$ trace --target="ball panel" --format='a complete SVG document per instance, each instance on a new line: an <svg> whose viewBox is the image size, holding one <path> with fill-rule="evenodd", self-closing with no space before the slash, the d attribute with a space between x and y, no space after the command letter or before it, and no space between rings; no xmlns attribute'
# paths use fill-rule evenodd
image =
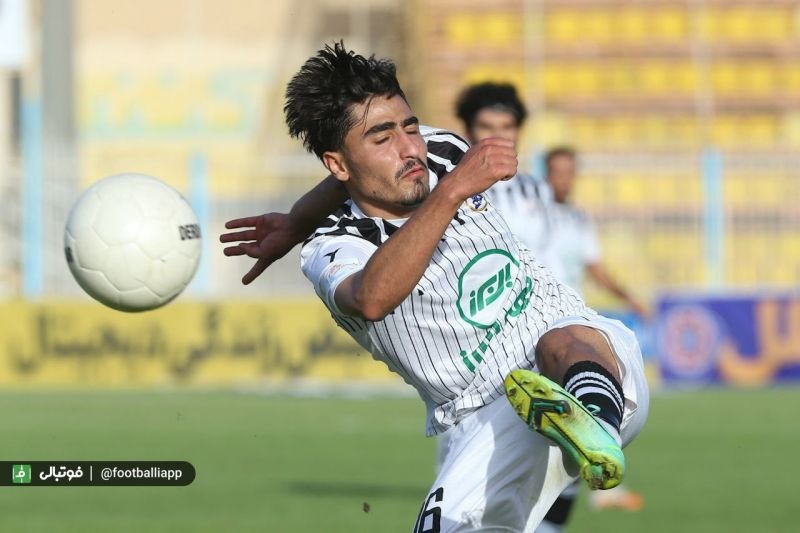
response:
<svg viewBox="0 0 800 533"><path fill-rule="evenodd" d="M87 292L93 298L111 307L115 307L118 303L119 299L119 290L111 284L102 272L84 269L77 267L71 269L74 276L83 290Z"/></svg>
<svg viewBox="0 0 800 533"><path fill-rule="evenodd" d="M136 204L127 200L121 201L104 202L96 214L92 224L94 230L105 244L110 246L135 241L140 230L142 222L142 212Z"/></svg>
<svg viewBox="0 0 800 533"><path fill-rule="evenodd" d="M109 248L92 228L88 227L80 230L71 235L72 243L73 261L82 268L92 270L103 271Z"/></svg>
<svg viewBox="0 0 800 533"><path fill-rule="evenodd" d="M143 181L136 184L136 187L132 189L132 196L131 200L136 203L144 216L165 219L173 218L181 196L175 190L160 182L148 181Z"/></svg>
<svg viewBox="0 0 800 533"><path fill-rule="evenodd" d="M175 248L177 244L177 240L173 234L177 232L177 228L173 228L170 220L166 220L159 218L142 218L139 233L136 241L139 245L144 253L153 260L158 260Z"/></svg>
<svg viewBox="0 0 800 533"><path fill-rule="evenodd" d="M102 269L111 284L120 291L132 290L142 287L150 276L154 263L141 249L136 243L129 243L110 247L106 255L105 263Z"/></svg>
<svg viewBox="0 0 800 533"><path fill-rule="evenodd" d="M161 259L160 261L153 263L153 268L149 277L146 281L146 285L155 293L162 297L173 297L182 291L192 278L196 269L196 265L184 255L176 250L172 250Z"/></svg>
<svg viewBox="0 0 800 533"><path fill-rule="evenodd" d="M91 227L97 213L100 209L102 204L101 200L94 189L90 188L81 195L76 202L69 215L67 223L67 228L73 235L81 233Z"/></svg>
<svg viewBox="0 0 800 533"><path fill-rule="evenodd" d="M123 311L134 312L146 310L151 310L161 306L170 300L162 298L155 294L148 287L140 287L136 289L119 292L119 302L115 308Z"/></svg>

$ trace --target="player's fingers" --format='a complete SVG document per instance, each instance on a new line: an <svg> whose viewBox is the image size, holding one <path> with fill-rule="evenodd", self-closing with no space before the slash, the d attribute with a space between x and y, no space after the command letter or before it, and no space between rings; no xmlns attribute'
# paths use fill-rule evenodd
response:
<svg viewBox="0 0 800 533"><path fill-rule="evenodd" d="M480 144L504 148L514 148L514 141L505 138L499 137L491 137L481 141Z"/></svg>
<svg viewBox="0 0 800 533"><path fill-rule="evenodd" d="M261 250L258 243L254 242L243 242L238 245L248 256L258 259L261 258Z"/></svg>
<svg viewBox="0 0 800 533"><path fill-rule="evenodd" d="M507 152L500 152L492 155L491 161L506 164L512 164L516 165L518 162L518 158L516 152L505 153Z"/></svg>
<svg viewBox="0 0 800 533"><path fill-rule="evenodd" d="M244 241L249 241L256 240L258 236L256 230L252 229L248 230L221 234L219 238L220 242L225 243L229 242Z"/></svg>
<svg viewBox="0 0 800 533"><path fill-rule="evenodd" d="M251 227L256 225L256 224L261 217L260 215L258 216L254 216L235 219L230 220L225 223L225 228L230 229L245 227Z"/></svg>
<svg viewBox="0 0 800 533"><path fill-rule="evenodd" d="M264 272L266 269L273 261L266 259L261 259L257 260L253 267L246 273L242 279L242 284L248 285Z"/></svg>
<svg viewBox="0 0 800 533"><path fill-rule="evenodd" d="M235 246L228 246L223 249L223 254L226 256L239 256L246 255L245 249L244 251L239 244Z"/></svg>
<svg viewBox="0 0 800 533"><path fill-rule="evenodd" d="M509 174L512 175L516 173L518 165L518 161L516 157L503 156L492 159L491 164L491 168L495 171L504 176Z"/></svg>

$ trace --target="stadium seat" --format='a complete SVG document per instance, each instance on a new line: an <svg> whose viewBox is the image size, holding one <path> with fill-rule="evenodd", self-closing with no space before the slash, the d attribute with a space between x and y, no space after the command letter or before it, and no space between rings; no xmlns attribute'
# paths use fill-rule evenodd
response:
<svg viewBox="0 0 800 533"><path fill-rule="evenodd" d="M753 193L752 180L745 176L727 174L723 182L723 203L732 207L737 207L747 205L751 198Z"/></svg>
<svg viewBox="0 0 800 533"><path fill-rule="evenodd" d="M648 37L648 22L649 16L647 10L642 8L628 7L623 7L617 11L616 21L617 35L621 42L638 43L644 42Z"/></svg>
<svg viewBox="0 0 800 533"><path fill-rule="evenodd" d="M723 96L738 95L741 90L740 70L738 62L729 60L716 62L711 66L711 78L712 86L716 94Z"/></svg>
<svg viewBox="0 0 800 533"><path fill-rule="evenodd" d="M721 13L721 35L726 41L737 42L744 42L758 40L761 30L757 25L757 11L747 6L736 7L728 8Z"/></svg>
<svg viewBox="0 0 800 533"><path fill-rule="evenodd" d="M583 39L589 41L597 43L605 43L612 42L615 36L614 25L614 21L616 14L608 9L599 8L593 9L583 10L581 16Z"/></svg>
<svg viewBox="0 0 800 533"><path fill-rule="evenodd" d="M778 121L776 115L772 114L765 113L761 114L754 114L743 119L738 145L753 146L768 148L775 146L778 138Z"/></svg>
<svg viewBox="0 0 800 533"><path fill-rule="evenodd" d="M636 88L636 83L634 70L630 61L622 60L611 61L605 66L603 74L605 90L611 95L618 97L635 94Z"/></svg>
<svg viewBox="0 0 800 533"><path fill-rule="evenodd" d="M514 46L520 41L522 33L522 21L519 16L510 12L500 11L491 11L474 21L474 28L481 41L499 47L505 47Z"/></svg>
<svg viewBox="0 0 800 533"><path fill-rule="evenodd" d="M596 96L600 91L602 87L601 73L600 71L602 67L596 63L586 62L581 62L573 65L573 69L570 74L571 90L575 96L582 97L589 97Z"/></svg>
<svg viewBox="0 0 800 533"><path fill-rule="evenodd" d="M524 87L524 73L522 65L515 63L474 63L465 69L462 83L465 85L487 81L508 82L513 84L518 87Z"/></svg>
<svg viewBox="0 0 800 533"><path fill-rule="evenodd" d="M673 76L670 71L670 65L661 60L647 60L639 65L637 69L637 84L643 96L662 96L669 93L674 90L672 83Z"/></svg>
<svg viewBox="0 0 800 533"><path fill-rule="evenodd" d="M447 17L444 22L444 30L446 39L448 43L454 46L470 46L475 44L478 36L474 33L473 22L473 15L467 12L460 12L456 11Z"/></svg>
<svg viewBox="0 0 800 533"><path fill-rule="evenodd" d="M779 87L778 82L778 74L774 61L766 60L760 60L747 63L742 66L743 73L742 74L744 88L746 87L747 92L753 95L764 96L775 96Z"/></svg>
<svg viewBox="0 0 800 533"><path fill-rule="evenodd" d="M605 206L608 201L605 194L606 186L605 188L606 177L595 175L584 175L578 180L574 195L575 201L577 205L585 206L587 210L592 210L599 206Z"/></svg>
<svg viewBox="0 0 800 533"><path fill-rule="evenodd" d="M545 25L546 39L556 45L573 44L583 39L581 24L581 16L580 11L569 9L555 9L546 13Z"/></svg>
<svg viewBox="0 0 800 533"><path fill-rule="evenodd" d="M680 43L689 37L689 22L687 14L684 9L665 6L666 7L654 8L655 13L649 20L649 38L667 42Z"/></svg>

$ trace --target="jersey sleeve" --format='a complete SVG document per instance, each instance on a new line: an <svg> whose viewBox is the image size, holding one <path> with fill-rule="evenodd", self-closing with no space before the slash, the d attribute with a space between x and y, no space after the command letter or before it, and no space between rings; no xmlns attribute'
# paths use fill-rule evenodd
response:
<svg viewBox="0 0 800 533"><path fill-rule="evenodd" d="M420 126L420 131L425 141L428 150L427 161L429 169L431 189L443 177L454 169L469 148L468 142L461 137L451 132L426 126Z"/></svg>
<svg viewBox="0 0 800 533"><path fill-rule="evenodd" d="M301 251L301 268L304 274L312 283L316 293L332 313L343 316L347 315L337 307L335 300L335 293L340 283L350 276L362 270L372 255L378 249L375 245L363 239L347 236L318 237L306 244Z"/></svg>

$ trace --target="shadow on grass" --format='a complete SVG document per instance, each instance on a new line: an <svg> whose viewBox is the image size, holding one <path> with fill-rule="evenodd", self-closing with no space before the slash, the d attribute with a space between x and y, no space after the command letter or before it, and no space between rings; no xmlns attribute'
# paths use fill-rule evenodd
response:
<svg viewBox="0 0 800 533"><path fill-rule="evenodd" d="M333 498L346 497L378 498L422 500L430 487L424 486L396 485L389 484L357 483L346 481L318 481L300 480L287 483L286 487L288 491L299 494L318 497L329 497Z"/></svg>

